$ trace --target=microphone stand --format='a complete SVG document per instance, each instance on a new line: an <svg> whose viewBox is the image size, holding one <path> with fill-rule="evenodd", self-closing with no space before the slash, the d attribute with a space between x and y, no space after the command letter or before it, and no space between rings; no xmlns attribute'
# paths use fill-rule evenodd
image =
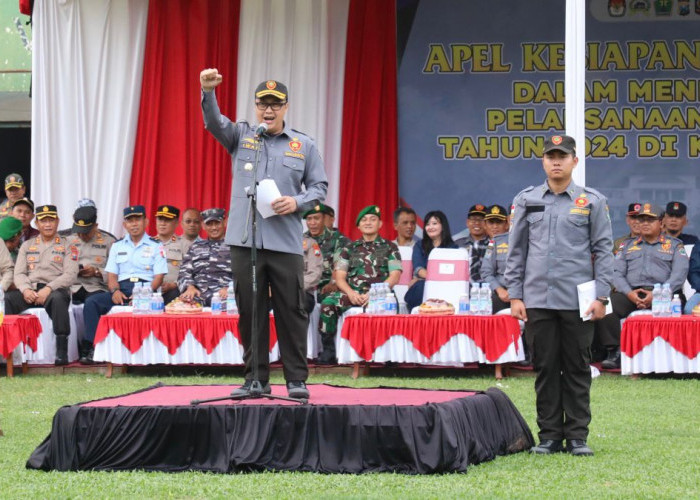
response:
<svg viewBox="0 0 700 500"><path fill-rule="evenodd" d="M191 401L191 405L227 400L267 399L288 401L306 405L309 401L305 398L298 399L284 396L263 393L263 388L259 378L259 362L258 347L259 339L257 310L258 306L257 257L256 239L257 229L257 173L263 141L263 132L255 135L256 147L253 165L253 182L247 194L250 201L246 226L246 233L249 219L251 223L251 272L252 294L251 343L253 370L253 376L248 394L238 395L231 394L227 396ZM244 235L243 242L247 239Z"/></svg>

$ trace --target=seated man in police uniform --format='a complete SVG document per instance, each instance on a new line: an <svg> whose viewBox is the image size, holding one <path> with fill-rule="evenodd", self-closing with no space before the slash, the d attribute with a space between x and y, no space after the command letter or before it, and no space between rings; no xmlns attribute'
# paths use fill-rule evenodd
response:
<svg viewBox="0 0 700 500"><path fill-rule="evenodd" d="M79 271L77 279L71 288L72 294L72 301L75 305L84 303L87 297L96 293L108 291L104 270L111 247L116 240L113 236L99 229L97 221L97 211L94 206L78 207L73 214L74 222L72 232L68 238L70 246L78 252Z"/></svg>
<svg viewBox="0 0 700 500"><path fill-rule="evenodd" d="M488 234L491 238L481 265L481 276L483 281L489 283L492 293L493 313L510 307L508 292L505 286L504 276L508 250L508 221L506 209L499 205L494 205L488 208L485 220Z"/></svg>
<svg viewBox="0 0 700 500"><path fill-rule="evenodd" d="M181 237L174 233L178 225L180 212L177 207L166 205L160 205L156 212L156 225L157 235L156 239L162 244L167 262L168 270L161 287L163 298L166 305L180 295L180 291L178 287L178 277L184 256L189 248L189 244Z"/></svg>
<svg viewBox="0 0 700 500"><path fill-rule="evenodd" d="M220 208L211 208L202 212L201 215L208 238L195 241L185 255L178 277L178 286L181 291L181 299L189 302L197 301L207 306L211 306L211 299L217 293L224 302L227 297L227 288L232 280L230 247L224 241L226 226L225 210Z"/></svg>
<svg viewBox="0 0 700 500"><path fill-rule="evenodd" d="M470 254L470 281L481 281L481 261L486 251L489 241L485 225L486 207L481 204L476 204L469 208L467 219L467 229L453 236L453 240L459 247L467 249Z"/></svg>
<svg viewBox="0 0 700 500"><path fill-rule="evenodd" d="M371 284L386 282L392 290L399 281L402 270L400 252L395 244L382 238L378 233L382 225L380 209L375 205L371 205L361 210L356 219L356 225L362 234L361 238L342 248L338 254L335 265L335 273L338 290L324 298L321 305L320 330L322 338L323 350L319 359L319 364L333 364L337 361L335 353L335 341L338 319L345 311L354 306L364 307L368 303Z"/></svg>
<svg viewBox="0 0 700 500"><path fill-rule="evenodd" d="M641 207L640 204L635 202L629 204L626 216L626 223L630 229L629 233L614 240L613 247L613 253L617 254L621 245L629 239L636 239L639 235L639 222L636 216Z"/></svg>
<svg viewBox="0 0 700 500"><path fill-rule="evenodd" d="M665 214L663 220L663 227L666 234L682 241L684 245L694 245L698 243L698 238L696 235L684 233L682 232L687 223L687 207L683 202L672 201L667 204Z"/></svg>
<svg viewBox="0 0 700 500"><path fill-rule="evenodd" d="M125 305L130 300L135 283L142 281L153 293L159 288L168 269L162 245L145 233L148 222L144 206L134 205L124 208L123 213L124 220L123 226L127 233L124 238L115 242L110 249L106 267L108 291L89 296L85 301L84 310L85 330L84 341L89 345L89 351L81 362L91 363L94 338L100 316L109 312L114 305Z"/></svg>
<svg viewBox="0 0 700 500"><path fill-rule="evenodd" d="M600 344L606 347L609 356L602 363L603 368L612 369L620 367L620 335L621 331L620 320L636 310L643 309L651 309L653 287L655 283L670 283L673 293L680 293L688 272L689 262L683 243L677 239L661 233L661 221L663 213L659 207L650 203L642 203L637 216L640 223L640 236L634 240L627 240L615 256L614 285L616 290L611 296L613 311L602 319L596 329Z"/></svg>
<svg viewBox="0 0 700 500"><path fill-rule="evenodd" d="M70 299L70 287L77 277L78 269L78 254L71 250L66 239L57 235L59 220L56 207L52 205L37 206L37 223L40 233L37 237L22 244L19 251L14 272L14 282L17 289L9 292L6 296L6 314L18 314L30 307L44 307L52 320L53 330L56 337L56 348L55 365L68 365L68 338L70 331L69 311Z"/></svg>
<svg viewBox="0 0 700 500"><path fill-rule="evenodd" d="M0 220L0 237L4 241L4 245L8 251L13 263L16 261L18 251L21 244L20 237L22 229L22 223L14 217L9 216ZM13 284L13 279L11 279L9 283Z"/></svg>

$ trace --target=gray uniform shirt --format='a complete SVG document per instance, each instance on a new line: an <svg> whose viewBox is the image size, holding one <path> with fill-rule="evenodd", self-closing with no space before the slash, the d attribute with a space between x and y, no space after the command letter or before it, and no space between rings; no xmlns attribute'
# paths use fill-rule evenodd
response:
<svg viewBox="0 0 700 500"><path fill-rule="evenodd" d="M577 285L595 279L597 296L609 296L613 273L612 234L606 198L596 190L578 186L572 181L562 194L552 193L546 181L542 185L528 188L520 192L514 200L513 222L509 238L509 250L506 267L505 280L510 298L523 300L527 308L542 308L560 310L578 310Z"/></svg>
<svg viewBox="0 0 700 500"><path fill-rule="evenodd" d="M503 233L497 235L490 241L481 264L481 278L490 285L491 290L495 290L500 287L506 288L504 276L506 265L508 250L508 245L509 233Z"/></svg>
<svg viewBox="0 0 700 500"><path fill-rule="evenodd" d="M641 238L625 240L615 258L614 281L615 288L620 292L626 294L635 288L652 286L656 283L670 283L671 288L674 292L681 289L687 277L689 266L689 261L682 241L667 235L661 235L658 241L652 244L648 243Z"/></svg>
<svg viewBox="0 0 700 500"><path fill-rule="evenodd" d="M271 250L302 255L302 233L301 214L324 200L327 189L327 179L322 160L314 141L304 134L285 126L280 135L270 136L264 133L257 175L257 182L267 178L273 179L283 196L292 196L297 201L297 212L286 215L275 215L265 219L258 213L257 222L256 247ZM250 227L245 240L247 217L249 206L246 190L253 182L253 166L257 146L254 137L255 127L244 121L234 123L220 113L214 91L202 93L202 108L205 127L226 149L231 155L233 172L230 209L225 241L228 245L251 247Z"/></svg>

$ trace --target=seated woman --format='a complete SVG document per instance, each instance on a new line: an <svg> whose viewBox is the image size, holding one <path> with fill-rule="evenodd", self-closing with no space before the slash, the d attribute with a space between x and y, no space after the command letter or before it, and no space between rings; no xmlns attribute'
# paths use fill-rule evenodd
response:
<svg viewBox="0 0 700 500"><path fill-rule="evenodd" d="M422 303L426 276L427 276L427 265L430 252L435 248L459 248L452 239L449 224L445 214L440 210L428 212L424 218L425 224L422 241L413 247L412 261L414 273L414 281L406 293L404 300L409 311L418 306Z"/></svg>

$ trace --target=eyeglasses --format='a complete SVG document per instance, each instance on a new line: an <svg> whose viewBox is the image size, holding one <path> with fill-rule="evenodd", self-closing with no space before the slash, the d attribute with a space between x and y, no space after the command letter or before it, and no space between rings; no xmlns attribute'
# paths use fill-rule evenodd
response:
<svg viewBox="0 0 700 500"><path fill-rule="evenodd" d="M636 219L638 223L643 224L652 224L656 222L660 222L660 219L656 218L646 217L639 217Z"/></svg>
<svg viewBox="0 0 700 500"><path fill-rule="evenodd" d="M275 102L271 103L267 102L256 102L255 104L257 109L263 111L264 111L269 107L274 111L278 111L288 102L286 101L282 102Z"/></svg>

